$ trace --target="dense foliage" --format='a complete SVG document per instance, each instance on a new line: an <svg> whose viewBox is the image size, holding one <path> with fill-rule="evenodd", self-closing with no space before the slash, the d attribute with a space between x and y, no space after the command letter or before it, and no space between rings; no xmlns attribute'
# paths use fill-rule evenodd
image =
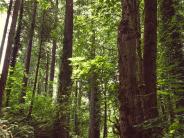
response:
<svg viewBox="0 0 184 138"><path fill-rule="evenodd" d="M160 0L157 4L157 25L156 56L151 58L152 52L146 54L151 57L145 57L145 43L150 40L146 39L145 32L146 28L145 15L151 15L152 9L145 14L147 0L138 0L131 10L126 7L128 2L133 3L134 0L66 0L13 0L13 6L9 6L10 2L6 0L0 0L0 10L1 14L10 14L12 20L0 19L9 22L8 31L5 31L6 37L6 42L2 42L0 49L0 71L1 76L0 83L0 137L7 138L11 137L20 138L66 138L70 137L75 138L99 138L97 137L110 138L123 137L122 126L121 122L122 116L121 112L127 108L121 109L121 102L127 102L135 100L137 105L131 108L135 111L135 121L138 114L144 118L139 122L133 123L136 131L140 131L142 138L148 138L148 132L150 137L175 138L184 137L184 47L184 10L184 0ZM143 76L150 73L143 69L143 61L150 58L152 62L156 60L156 94L157 100L152 102L157 103L155 107L158 112L158 116L150 117L145 114L150 101L146 101L146 89L146 83ZM133 94L127 99L121 100L121 94L126 95L126 90L121 93L121 86L122 82L126 83L126 78L122 81L121 74L130 78L127 82L131 84L136 84L135 88L139 91L138 98L132 99L137 96ZM122 52L120 39L125 40L121 43L132 45L130 40L136 38L136 45L134 50L127 48ZM128 36L128 39L124 39L124 32L133 33L135 29L134 37ZM136 27L127 29L122 27L132 27L134 18L136 21ZM128 94L131 93L132 85L127 84ZM127 111L127 118L131 118L131 111ZM135 53L135 60L128 62L129 59L134 59L134 51ZM135 83L131 82L132 77L136 79ZM61 132L66 133L66 135L57 135ZM132 126L128 126L131 121L125 126L131 129ZM130 64L123 66L124 63L132 63L135 65ZM152 29L149 34L154 34ZM127 70L121 72L122 68ZM125 60L121 64L121 59ZM134 71L132 75L129 71ZM129 133L134 133L133 129ZM149 114L155 114L150 111ZM8 45L10 48L8 53ZM120 55L124 55L123 59ZM3 34L3 29L0 34Z"/></svg>

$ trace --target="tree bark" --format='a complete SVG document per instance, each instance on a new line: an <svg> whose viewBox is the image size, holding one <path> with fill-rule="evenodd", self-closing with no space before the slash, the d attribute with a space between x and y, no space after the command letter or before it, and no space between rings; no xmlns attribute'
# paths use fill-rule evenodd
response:
<svg viewBox="0 0 184 138"><path fill-rule="evenodd" d="M4 29L3 34L3 35L1 43L0 52L0 63L4 64L2 63L4 62L1 62L3 51L5 40L7 32L9 21L10 16L12 8L13 2L13 0L10 0L9 5L7 12L7 15Z"/></svg>
<svg viewBox="0 0 184 138"><path fill-rule="evenodd" d="M7 96L6 103L6 107L10 106L9 105L9 100L11 92L13 82L15 81L11 79L11 77L14 73L16 63L17 57L18 52L20 47L21 47L20 41L22 28L22 21L23 15L24 5L24 1L22 0L21 5L19 16L18 24L16 33L15 38L15 40L13 41L15 41L13 49L11 55L10 68L11 66L10 74L9 72L10 80L8 82L8 88L6 92L7 93L6 98Z"/></svg>
<svg viewBox="0 0 184 138"><path fill-rule="evenodd" d="M5 88L8 75L9 64L10 62L10 58L12 47L13 42L15 33L16 26L18 14L20 8L21 2L20 0L16 0L15 2L13 14L12 19L12 21L9 34L8 39L7 47L6 51L5 58L3 66L3 68L0 80L0 110L1 112L2 104L3 96Z"/></svg>
<svg viewBox="0 0 184 138"><path fill-rule="evenodd" d="M104 127L103 138L107 138L108 136L108 132L107 119L108 115L107 117L108 114L107 111L107 94L106 90L107 92L106 87L106 81L105 83L104 86L105 84L104 89Z"/></svg>
<svg viewBox="0 0 184 138"><path fill-rule="evenodd" d="M134 138L138 137L142 138L142 131L141 131L133 125L137 125L143 121L143 117L141 111L141 106L139 92L137 85L137 78L136 71L137 73L136 64L136 57L137 35L137 12L137 2L134 0L122 0L123 18L119 26L118 42L119 58L119 96L118 96L120 104L120 137L123 138Z"/></svg>
<svg viewBox="0 0 184 138"><path fill-rule="evenodd" d="M49 71L49 52L46 48L46 65L45 78L45 95L47 95L48 89L48 85Z"/></svg>
<svg viewBox="0 0 184 138"><path fill-rule="evenodd" d="M52 53L51 57L50 72L50 78L49 82L50 80L49 93L51 97L53 94L53 85L54 81L55 69L56 55L56 51L57 45L56 40L53 40Z"/></svg>
<svg viewBox="0 0 184 138"><path fill-rule="evenodd" d="M69 64L71 63L69 59L70 58L72 57L72 50L73 32L73 0L66 0L65 22L64 33L64 40L63 51L61 60L59 77L58 92L57 100L59 105L59 109L61 110L58 110L57 119L55 122L54 128L54 132L53 136L56 138L68 138L69 136L69 118L68 103L70 94L71 82L72 70L72 66Z"/></svg>
<svg viewBox="0 0 184 138"><path fill-rule="evenodd" d="M97 78L97 74L94 72L93 72L90 79L90 98L89 103L90 101L90 115L89 132L89 138L100 138L100 98L99 100L100 96L98 89Z"/></svg>
<svg viewBox="0 0 184 138"><path fill-rule="evenodd" d="M144 0L144 5L145 3L144 9L145 13L144 27L144 62L143 60L144 68L144 80L145 84L144 103L144 116L145 120L150 119L152 119L158 117L157 104L156 84L156 59L157 39L157 1L155 0Z"/></svg>
<svg viewBox="0 0 184 138"><path fill-rule="evenodd" d="M55 69L56 55L57 44L57 40L55 36L54 36L53 40L52 51L51 59L50 70L50 78L49 82L50 80L49 91L50 96L54 95L53 94L53 89L54 79ZM58 28L57 27L58 18L57 20L58 7L58 0L56 0L56 7L55 5L56 9L55 20L54 29Z"/></svg>
<svg viewBox="0 0 184 138"><path fill-rule="evenodd" d="M92 68L90 73L89 84L90 89L89 98L90 114L89 117L90 121L89 119L89 138L100 138L100 113L101 115L100 108L100 96L101 96L99 91L97 79L97 73L98 72L92 71L96 69L94 68L95 69ZM92 33L91 40L92 44L90 48L91 48L90 53L90 57L91 59L95 59L96 55L96 33L94 27L94 22L92 19L91 24Z"/></svg>
<svg viewBox="0 0 184 138"><path fill-rule="evenodd" d="M37 2L38 1L34 0L33 4L33 8L32 19L30 28L29 33L28 40L29 38L28 42L28 46L26 51L26 55L24 63L24 69L25 67L24 74L24 75L22 83L22 89L19 101L20 103L24 103L25 101L24 97L26 94L27 85L28 81L29 70L31 58L32 47L33 45L33 40L35 25L36 16L37 6Z"/></svg>

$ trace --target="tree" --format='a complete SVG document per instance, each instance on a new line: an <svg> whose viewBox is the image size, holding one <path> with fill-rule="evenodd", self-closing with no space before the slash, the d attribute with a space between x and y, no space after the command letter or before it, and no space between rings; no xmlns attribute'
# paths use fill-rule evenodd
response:
<svg viewBox="0 0 184 138"><path fill-rule="evenodd" d="M89 96L90 110L89 131L89 138L100 138L100 106L100 92L99 92L97 76L98 75L96 71L95 72L95 67L92 67L92 69L89 80L89 86L90 90ZM95 31L93 27L94 27L94 23L92 20L92 33L93 31L92 38L92 43L90 53L91 55L89 56L93 59L95 59L96 53L96 35Z"/></svg>
<svg viewBox="0 0 184 138"><path fill-rule="evenodd" d="M141 132L139 132L137 128L133 125L137 125L142 122L142 119L141 108L139 92L137 84L136 65L136 49L137 35L136 37L137 31L137 16L136 18L137 12L137 2L133 0L122 0L122 7L123 11L122 14L123 18L119 26L118 33L118 40L119 62L119 93L118 97L120 105L119 111L120 113L120 137L123 138L129 138L142 137Z"/></svg>
<svg viewBox="0 0 184 138"><path fill-rule="evenodd" d="M0 54L0 64L1 62L3 51L4 45L7 32L9 21L10 16L12 8L13 2L13 0L10 0L7 12L7 15L4 29L3 33L2 42L1 40Z"/></svg>
<svg viewBox="0 0 184 138"><path fill-rule="evenodd" d="M69 117L68 106L69 98L70 94L71 84L72 66L71 68L69 57L70 59L72 56L72 49L73 31L73 0L66 0L65 19L64 38L63 52L62 55L60 66L59 80L58 87L58 95L57 100L59 105L59 109L56 122L55 121L54 130L55 130L54 135L55 138L68 138L69 136Z"/></svg>
<svg viewBox="0 0 184 138"><path fill-rule="evenodd" d="M37 1L35 0L33 2L33 8L32 19L30 27L28 39L29 39L28 41L27 52L26 50L26 55L24 63L25 70L24 71L24 75L22 83L22 89L19 101L20 103L24 103L25 102L24 97L26 95L26 91L28 80L29 70L31 58L32 47L33 45L33 40L35 25L36 16L37 6Z"/></svg>
<svg viewBox="0 0 184 138"><path fill-rule="evenodd" d="M9 105L9 100L12 87L13 81L15 81L11 79L11 78L14 73L16 63L17 59L18 52L21 46L20 39L21 39L22 25L23 15L24 5L24 1L22 0L22 1L19 14L19 18L17 28L14 42L14 46L12 50L11 55L10 65L11 69L9 75L10 80L9 80L7 85L8 85L7 93L6 98L7 96L6 103L7 108Z"/></svg>
<svg viewBox="0 0 184 138"><path fill-rule="evenodd" d="M56 56L57 42L56 36L55 35L53 39L52 50L51 57L50 72L50 76L49 80L51 84L50 85L49 90L49 94L52 95L53 91L53 84L54 80L55 68ZM55 30L57 28L58 16L57 18L58 8L58 0L56 0L56 2L55 6L54 6L56 11L55 15L55 19L54 28Z"/></svg>
<svg viewBox="0 0 184 138"><path fill-rule="evenodd" d="M34 104L35 97L36 93L36 89L37 85L38 76L40 65L42 50L43 42L44 38L43 40L44 34L44 27L43 27L45 15L45 11L43 11L42 16L42 18L40 28L40 35L39 46L38 57L36 66L35 77L33 86L32 95L31 101L27 117L29 119L31 116Z"/></svg>
<svg viewBox="0 0 184 138"><path fill-rule="evenodd" d="M18 14L20 7L22 1L16 0L15 2L13 14L12 19L12 21L9 34L8 39L7 47L6 51L5 58L3 66L3 68L0 80L0 111L2 107L2 105L3 96L5 88L8 75L9 64L10 62L10 58L12 47L13 42L15 33L17 20Z"/></svg>
<svg viewBox="0 0 184 138"><path fill-rule="evenodd" d="M150 0L145 0L144 3L144 13L145 11L144 20L144 61L143 59L144 75L145 91L144 98L144 116L145 120L150 119L152 119L158 117L157 105L156 80L156 59L157 39L157 2L156 0L148 1Z"/></svg>

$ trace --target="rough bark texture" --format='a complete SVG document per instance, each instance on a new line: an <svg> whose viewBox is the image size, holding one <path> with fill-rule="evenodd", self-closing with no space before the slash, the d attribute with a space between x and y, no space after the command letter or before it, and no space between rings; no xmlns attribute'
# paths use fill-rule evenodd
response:
<svg viewBox="0 0 184 138"><path fill-rule="evenodd" d="M68 103L70 94L71 82L72 68L70 64L71 63L69 59L70 58L72 57L72 49L73 31L73 0L66 0L66 6L65 21L64 36L64 40L63 51L61 60L59 78L58 91L58 95L57 99L59 106L58 114L57 115L57 119L55 122L54 128L54 132L53 137L58 138L68 138L69 136L69 118Z"/></svg>
<svg viewBox="0 0 184 138"><path fill-rule="evenodd" d="M12 21L9 34L8 39L7 47L6 51L5 58L3 66L3 68L0 80L0 111L2 107L3 92L4 93L5 88L8 75L9 64L10 62L10 58L12 47L12 43L13 45L14 38L16 27L17 20L18 14L20 8L21 2L20 0L16 0L15 3L13 12Z"/></svg>
<svg viewBox="0 0 184 138"><path fill-rule="evenodd" d="M46 48L46 64L45 77L45 95L47 95L48 89L48 85L49 71L49 52Z"/></svg>
<svg viewBox="0 0 184 138"><path fill-rule="evenodd" d="M94 69L90 69L92 70L90 75L91 75L89 79L89 85L90 89L89 96L89 108L90 112L89 117L90 121L89 119L89 138L100 138L100 105L100 95L97 77L98 77L98 73L95 71L95 67ZM91 27L92 31L91 40L92 44L90 48L90 53L89 51L90 57L91 59L95 59L96 55L96 33L94 27L95 25L93 19L91 22Z"/></svg>
<svg viewBox="0 0 184 138"><path fill-rule="evenodd" d="M81 130L80 126L81 128L80 115L81 103L82 93L81 88L82 90L82 85L80 80L78 80L77 82L76 80L76 84L75 99L75 105L76 109L75 107L74 120L74 130L75 134L79 136L79 138L81 134Z"/></svg>
<svg viewBox="0 0 184 138"><path fill-rule="evenodd" d="M143 60L144 68L144 79L145 85L144 104L144 116L145 120L155 118L158 116L157 105L156 83L156 58L157 38L157 0L144 0L144 5L145 3L144 10L145 14L144 27L144 62Z"/></svg>
<svg viewBox="0 0 184 138"><path fill-rule="evenodd" d="M3 35L1 43L0 52L0 63L3 63L1 62L3 51L4 45L7 32L9 21L10 16L12 8L13 2L13 0L10 0L7 12L7 15L5 24L4 28Z"/></svg>
<svg viewBox="0 0 184 138"><path fill-rule="evenodd" d="M53 94L53 87L54 79L55 69L56 55L57 44L57 40L55 36L54 36L53 40L52 51L51 57L50 72L50 80L49 78L50 83L49 88L49 93L51 97ZM58 0L56 0L56 6L55 7L56 11L55 16L55 20L54 29L58 28L57 27L58 17L57 19L58 7Z"/></svg>
<svg viewBox="0 0 184 138"><path fill-rule="evenodd" d="M26 51L26 55L24 63L24 69L25 67L24 74L22 88L22 89L19 101L20 103L24 103L25 101L24 96L26 95L26 91L28 80L29 70L31 58L31 54L32 50L33 40L35 25L36 16L37 6L37 1L35 0L33 3L33 8L32 19L30 28L29 33L28 40L29 38L28 42L28 46Z"/></svg>
<svg viewBox="0 0 184 138"><path fill-rule="evenodd" d="M11 69L9 75L11 77L14 73L14 69L16 64L17 56L19 50L21 46L20 39L21 38L22 24L23 13L24 7L24 1L22 0L21 6L19 14L19 17L17 29L14 42L14 46L11 54L11 58L10 65ZM11 92L12 86L13 82L14 84L14 79L13 81L10 77L10 80L8 80L8 88L6 92L7 93L6 98L7 96L6 103L6 107L10 106L9 105L9 100Z"/></svg>
<svg viewBox="0 0 184 138"><path fill-rule="evenodd" d="M107 123L108 119L107 121L108 117L107 119L108 115L107 104L107 94L106 89L106 85L105 83L104 90L104 125L103 138L107 138L108 136L108 128Z"/></svg>
<svg viewBox="0 0 184 138"><path fill-rule="evenodd" d="M97 78L97 74L94 72L93 72L90 79L90 98L89 103L90 101L90 115L89 132L89 138L100 138L100 98L99 100L100 96L98 89Z"/></svg>
<svg viewBox="0 0 184 138"><path fill-rule="evenodd" d="M120 104L120 132L121 138L142 138L142 136L141 131L137 130L139 129L133 126L141 123L142 119L141 106L140 100L139 91L137 87L136 62L137 30L137 24L136 26L137 21L136 14L137 16L136 10L137 12L137 4L136 0L122 0L123 18L119 26L118 42L119 58L119 96L118 96Z"/></svg>
<svg viewBox="0 0 184 138"><path fill-rule="evenodd" d="M57 45L55 40L53 40L52 53L51 57L50 72L50 80L49 80L51 84L50 84L49 89L49 93L52 97L53 93L53 87L54 79L55 69L56 55L56 51Z"/></svg>

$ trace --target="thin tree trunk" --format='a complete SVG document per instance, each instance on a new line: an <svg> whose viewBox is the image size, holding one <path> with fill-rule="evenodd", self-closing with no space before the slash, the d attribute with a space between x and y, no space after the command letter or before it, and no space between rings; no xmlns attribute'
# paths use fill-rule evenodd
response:
<svg viewBox="0 0 184 138"><path fill-rule="evenodd" d="M58 110L57 118L54 125L54 132L53 137L58 138L68 138L69 136L69 118L68 103L70 94L71 82L72 71L72 67L70 64L69 58L73 57L72 56L72 49L73 31L73 0L66 0L66 5L65 22L64 35L64 39L63 52L61 60L59 77L58 92L58 96L57 98L60 110Z"/></svg>
<svg viewBox="0 0 184 138"><path fill-rule="evenodd" d="M0 80L0 110L1 112L2 104L3 96L5 88L8 75L9 64L10 62L10 58L12 47L13 42L15 33L17 20L18 14L20 8L21 2L20 0L16 0L15 2L13 14L12 21L9 34L8 39L7 47L6 51L5 58L3 66L3 68Z"/></svg>
<svg viewBox="0 0 184 138"><path fill-rule="evenodd" d="M56 55L57 41L58 40L54 37L53 41L52 50L51 60L50 69L50 81L49 79L50 83L49 89L49 93L52 97L53 91L53 87L54 79L55 69ZM56 9L55 20L55 24L54 29L58 28L57 27L58 18L57 20L58 7L58 0L56 0Z"/></svg>
<svg viewBox="0 0 184 138"><path fill-rule="evenodd" d="M89 138L100 138L100 105L99 101L100 102L99 98L100 96L98 90L97 77L96 73L93 72L90 79L90 88L91 86L90 91L90 115L89 132Z"/></svg>
<svg viewBox="0 0 184 138"><path fill-rule="evenodd" d="M44 32L43 33L44 29L43 27L44 23L44 20L45 12L43 11L42 15L42 19L40 29L40 40L39 45L38 58L36 67L35 78L33 86L32 96L30 105L27 117L29 119L31 116L33 108L35 97L37 84L38 76L40 65L41 58L42 52L43 39L44 35L43 36Z"/></svg>
<svg viewBox="0 0 184 138"><path fill-rule="evenodd" d="M137 43L136 41L137 49L137 56L138 60L137 58L138 64L138 75L139 87L141 87L144 83L143 68L143 59L142 54L141 39L141 30L140 15L140 10L139 12L140 6L140 0L138 0L137 5L136 13L138 14L136 15L137 21L136 19L137 23L136 21L137 27L136 26L137 35Z"/></svg>
<svg viewBox="0 0 184 138"><path fill-rule="evenodd" d="M16 33L14 46L11 54L11 58L10 65L11 69L9 74L10 78L10 80L8 82L8 88L6 92L7 93L6 98L7 96L6 103L6 107L10 106L9 105L9 100L11 92L13 82L15 81L11 79L11 77L14 73L16 62L17 56L19 49L21 46L20 42L22 27L23 10L24 8L24 1L22 0L21 6L20 10L19 17L18 25Z"/></svg>
<svg viewBox="0 0 184 138"><path fill-rule="evenodd" d="M27 117L29 119L30 118L32 113L33 107L35 96L37 83L39 70L40 64L41 55L42 51L42 43L43 39L41 37L40 40L41 38L39 46L38 58L36 67L35 78L33 86L32 96L30 105L29 110Z"/></svg>
<svg viewBox="0 0 184 138"><path fill-rule="evenodd" d="M48 89L48 85L49 71L49 52L50 51L46 50L46 66L45 79L45 95L47 95Z"/></svg>
<svg viewBox="0 0 184 138"><path fill-rule="evenodd" d="M10 16L12 8L13 2L13 0L10 0L9 5L7 12L7 15L4 29L3 33L2 42L1 40L0 54L0 63L2 63L1 65L4 63L2 62L1 61L3 52L5 40L7 32L9 21Z"/></svg>
<svg viewBox="0 0 184 138"><path fill-rule="evenodd" d="M50 81L49 93L52 97L53 93L53 87L54 79L55 69L56 55L56 49L57 45L55 40L53 40L52 54L51 58L50 71L50 78L49 82Z"/></svg>
<svg viewBox="0 0 184 138"><path fill-rule="evenodd" d="M92 71L91 74L89 82L90 82L90 94L89 98L90 112L89 129L89 138L100 138L100 94L98 90L97 73L98 72ZM96 47L95 49L96 41L96 35L95 31L93 27L94 27L94 23L92 20L92 27L91 27L93 31L91 32L93 33L92 36L92 44L90 54L92 55L90 56L93 60L95 58L96 54Z"/></svg>
<svg viewBox="0 0 184 138"><path fill-rule="evenodd" d="M24 66L25 70L24 71L24 75L22 83L22 89L19 101L20 103L24 103L25 101L24 97L26 94L27 85L28 81L29 70L31 58L31 54L32 50L33 40L35 25L36 15L37 6L37 2L38 1L34 0L33 4L33 8L32 19L30 28L29 33L28 42L28 46L26 52L26 57L24 62Z"/></svg>
<svg viewBox="0 0 184 138"><path fill-rule="evenodd" d="M80 82L76 81L76 88L75 93L74 106L75 104L74 109L74 130L75 134L79 136L79 129L80 131L79 126L79 118L78 120L79 115L78 117L79 111L79 97L80 99L79 94L79 88L78 83Z"/></svg>
<svg viewBox="0 0 184 138"><path fill-rule="evenodd" d="M103 85L105 85L104 88L104 127L103 138L107 138L108 137L108 133L107 120L107 95L106 88L106 84Z"/></svg>

